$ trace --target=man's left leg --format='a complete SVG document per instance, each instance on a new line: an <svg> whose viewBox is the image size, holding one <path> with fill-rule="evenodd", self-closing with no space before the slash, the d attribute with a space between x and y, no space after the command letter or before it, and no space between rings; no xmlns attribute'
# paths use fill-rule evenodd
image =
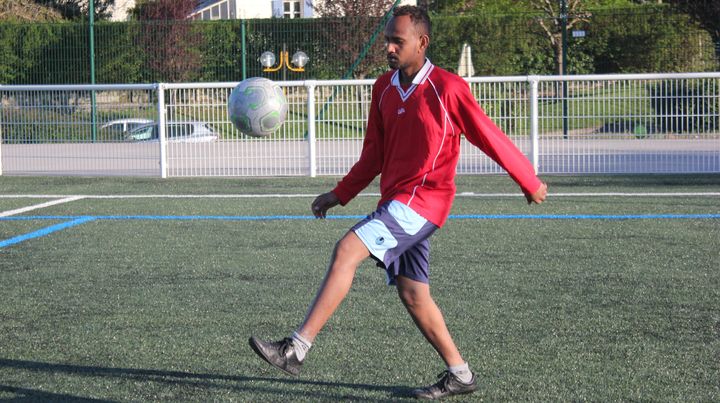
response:
<svg viewBox="0 0 720 403"><path fill-rule="evenodd" d="M448 367L464 364L464 362L448 330L442 313L432 298L429 289L429 284L413 280L403 276L397 276L396 281L399 296L417 326L428 341L435 349Z"/></svg>
<svg viewBox="0 0 720 403"><path fill-rule="evenodd" d="M428 387L420 389L414 391L415 396L420 398L435 399L457 394L472 393L476 388L476 382L474 374L470 371L467 364L463 359L448 330L442 313L432 298L430 293L429 284L414 280L401 275L395 279L400 298L417 326L428 341L442 358L449 369L439 382Z"/></svg>

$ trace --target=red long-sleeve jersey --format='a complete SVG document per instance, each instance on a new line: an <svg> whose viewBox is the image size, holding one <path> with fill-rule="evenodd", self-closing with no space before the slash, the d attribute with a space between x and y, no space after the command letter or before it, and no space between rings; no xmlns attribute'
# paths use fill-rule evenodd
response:
<svg viewBox="0 0 720 403"><path fill-rule="evenodd" d="M461 134L505 169L526 194L534 194L542 186L530 162L509 139L486 115L473 96L467 83L460 77L435 66L428 59L410 86L404 89L399 83L399 70L388 72L377 79L373 87L367 130L360 158L332 191L344 206L368 185L378 174L382 174L380 182L381 198L378 205L391 200L396 200L407 205L429 221L440 227L444 224L450 212L456 189L454 179L459 155Z"/></svg>

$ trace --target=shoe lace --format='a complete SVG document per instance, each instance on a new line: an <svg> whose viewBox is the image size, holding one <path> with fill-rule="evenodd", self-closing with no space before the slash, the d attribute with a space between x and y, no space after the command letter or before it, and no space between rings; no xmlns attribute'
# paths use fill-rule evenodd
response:
<svg viewBox="0 0 720 403"><path fill-rule="evenodd" d="M439 380L434 386L441 390L442 391L446 391L448 390L447 385L449 381L452 374L449 370L445 370L436 376Z"/></svg>
<svg viewBox="0 0 720 403"><path fill-rule="evenodd" d="M285 338L280 342L279 351L280 351L282 355L287 355L286 354L288 350L289 349L293 347L293 342L292 338Z"/></svg>

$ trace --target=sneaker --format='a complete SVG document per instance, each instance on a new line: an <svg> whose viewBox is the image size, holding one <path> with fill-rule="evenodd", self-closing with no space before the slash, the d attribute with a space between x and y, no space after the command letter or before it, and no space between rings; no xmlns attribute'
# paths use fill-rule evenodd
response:
<svg viewBox="0 0 720 403"><path fill-rule="evenodd" d="M447 370L438 375L439 381L434 384L424 388L413 390L414 398L431 400L440 399L454 395L467 394L474 392L477 388L475 374L473 375L470 383L463 383L453 374Z"/></svg>
<svg viewBox="0 0 720 403"><path fill-rule="evenodd" d="M250 337L249 342L252 349L263 359L272 365L290 375L296 376L300 371L302 364L297 358L293 342L291 338L286 338L277 342L268 342L260 340L255 337Z"/></svg>

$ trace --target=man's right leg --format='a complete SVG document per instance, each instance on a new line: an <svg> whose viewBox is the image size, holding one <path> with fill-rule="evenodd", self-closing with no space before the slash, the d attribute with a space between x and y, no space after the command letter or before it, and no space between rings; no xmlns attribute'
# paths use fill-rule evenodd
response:
<svg viewBox="0 0 720 403"><path fill-rule="evenodd" d="M311 304L304 321L293 336L278 342L268 342L252 337L249 341L250 345L259 356L272 365L292 375L298 374L304 358L304 354L322 328L347 294L352 284L356 269L360 262L369 256L369 252L365 245L354 232L350 231L336 245L325 277L312 304Z"/></svg>

